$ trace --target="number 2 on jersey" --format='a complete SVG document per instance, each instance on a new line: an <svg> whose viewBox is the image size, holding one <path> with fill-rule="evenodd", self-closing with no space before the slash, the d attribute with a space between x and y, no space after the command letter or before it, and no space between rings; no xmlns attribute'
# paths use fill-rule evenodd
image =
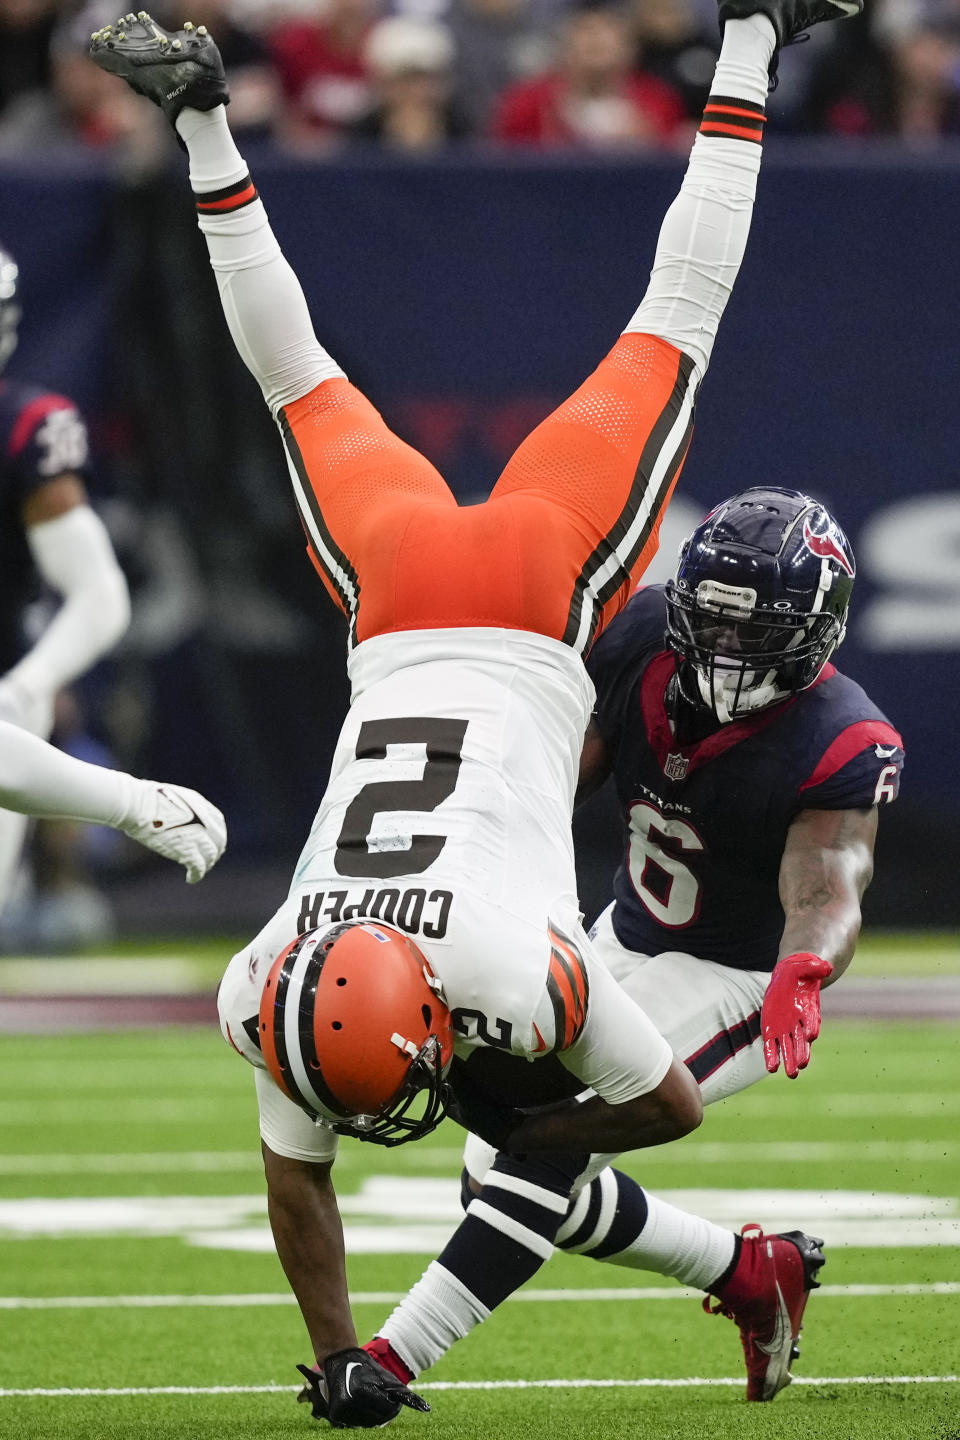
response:
<svg viewBox="0 0 960 1440"><path fill-rule="evenodd" d="M700 909L701 887L699 878L676 851L703 852L703 841L690 824L676 816L665 816L648 802L639 802L631 807L628 861L631 881L638 896L654 920L665 928L683 928L696 919Z"/></svg>
<svg viewBox="0 0 960 1440"><path fill-rule="evenodd" d="M427 754L421 779L378 781L365 785L348 805L338 839L334 862L338 875L384 879L422 873L437 859L447 841L445 836L436 834L403 836L403 848L388 848L370 840L376 816L392 812L433 811L454 792L462 759L462 748L468 721L443 717L390 718L366 721L360 726L355 752L357 759L384 759L389 745L423 745Z"/></svg>

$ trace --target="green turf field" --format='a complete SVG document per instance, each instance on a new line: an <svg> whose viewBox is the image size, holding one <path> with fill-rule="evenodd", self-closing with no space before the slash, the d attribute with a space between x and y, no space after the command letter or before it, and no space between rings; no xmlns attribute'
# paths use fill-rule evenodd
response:
<svg viewBox="0 0 960 1440"><path fill-rule="evenodd" d="M563 1255L546 1265L522 1299L510 1302L424 1379L431 1416L403 1415L403 1433L446 1440L469 1436L580 1437L852 1437L959 1440L960 1408L960 1052L948 1024L835 1022L825 1029L809 1072L794 1084L779 1076L709 1112L695 1136L626 1164L646 1185L732 1225L755 1219L781 1229L803 1225L829 1240L823 1290L810 1303L796 1383L770 1407L744 1404L737 1331L663 1279ZM321 1432L293 1400L296 1361L310 1358L304 1332L268 1243L250 1074L214 1032L160 1029L86 1036L7 1037L0 1047L0 1436L108 1440L122 1436L271 1440ZM455 1224L459 1133L451 1124L423 1143L392 1152L346 1143L338 1167L360 1331L369 1334Z"/></svg>

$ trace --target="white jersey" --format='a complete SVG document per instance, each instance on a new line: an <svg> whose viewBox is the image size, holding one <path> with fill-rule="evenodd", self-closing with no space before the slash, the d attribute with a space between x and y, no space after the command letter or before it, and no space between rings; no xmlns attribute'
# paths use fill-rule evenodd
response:
<svg viewBox="0 0 960 1440"><path fill-rule="evenodd" d="M453 896L445 920L448 933L464 900L523 919L576 923L578 915L570 821L582 742L594 698L593 687L579 658L568 647L542 636L516 631L460 630L383 635L364 642L349 658L353 700L334 755L329 785L294 875L291 892L347 884L362 897L368 888L449 890ZM372 913L420 938L439 939L400 907L390 915L381 901ZM499 959L507 989L527 981L542 988L542 976L520 976L511 956ZM475 996L475 978L455 976L445 955L445 985L460 995L462 984ZM425 925L438 918L437 902L425 901Z"/></svg>
<svg viewBox="0 0 960 1440"><path fill-rule="evenodd" d="M531 1058L557 1050L572 1071L614 1104L658 1085L672 1058L669 1046L593 960L579 914L570 823L582 742L595 693L581 661L567 645L522 630L456 630L385 634L363 642L349 657L353 701L336 747L330 781L295 872L288 901L250 946L233 960L221 988L221 1018L227 1038L256 1065L263 1063L251 1040L262 987L275 956L300 933L352 919L374 918L411 936L442 983L460 1055L485 1044Z"/></svg>

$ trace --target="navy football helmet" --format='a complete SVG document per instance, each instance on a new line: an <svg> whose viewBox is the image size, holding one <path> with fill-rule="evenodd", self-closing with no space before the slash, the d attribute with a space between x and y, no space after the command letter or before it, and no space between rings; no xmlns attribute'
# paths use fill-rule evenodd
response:
<svg viewBox="0 0 960 1440"><path fill-rule="evenodd" d="M775 703L812 685L843 637L855 573L853 553L844 532L820 503L801 492L760 486L743 492L719 505L681 546L677 571L666 587L667 642L677 657L677 682L681 695L692 705L710 711L723 724Z"/></svg>
<svg viewBox="0 0 960 1440"><path fill-rule="evenodd" d="M12 256L0 245L0 373L16 347L17 341L17 327L21 313L17 300L18 288L18 268Z"/></svg>

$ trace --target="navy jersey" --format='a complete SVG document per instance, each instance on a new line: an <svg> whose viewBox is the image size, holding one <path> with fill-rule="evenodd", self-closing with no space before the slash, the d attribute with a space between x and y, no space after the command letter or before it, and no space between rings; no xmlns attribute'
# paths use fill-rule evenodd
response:
<svg viewBox="0 0 960 1440"><path fill-rule="evenodd" d="M87 437L83 422L71 401L57 394L4 377L0 381L0 674L6 671L21 654L20 618L25 605L35 595L36 579L22 520L22 509L26 500L40 487L64 473L87 474Z"/></svg>
<svg viewBox="0 0 960 1440"><path fill-rule="evenodd" d="M665 693L675 668L674 655L665 648L665 605L662 586L640 589L597 642L586 664L598 691L594 719L611 753L614 777L626 831L626 855L615 877L613 927L621 944L644 955L676 950L740 969L773 970L785 921L778 890L779 869L789 826L803 809L865 809L895 799L904 756L901 737L858 685L827 664L815 685L778 705L724 725L700 742L681 747L674 740L665 707Z"/></svg>

